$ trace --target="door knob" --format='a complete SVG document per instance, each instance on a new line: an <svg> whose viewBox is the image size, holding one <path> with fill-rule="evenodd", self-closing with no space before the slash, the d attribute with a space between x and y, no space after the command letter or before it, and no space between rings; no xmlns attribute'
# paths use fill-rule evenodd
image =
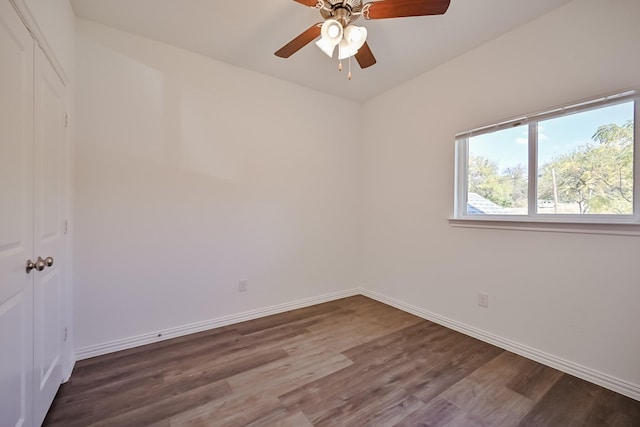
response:
<svg viewBox="0 0 640 427"><path fill-rule="evenodd" d="M38 259L34 262L29 259L26 263L26 268L25 266L26 273L30 273L34 269L38 271L43 271L45 267L51 267L54 263L53 257L48 257L44 259L38 256Z"/></svg>
<svg viewBox="0 0 640 427"><path fill-rule="evenodd" d="M39 256L37 260L36 260L34 268L38 271L43 271L46 266L45 260L44 260L40 257Z"/></svg>
<svg viewBox="0 0 640 427"><path fill-rule="evenodd" d="M35 267L35 263L32 260L28 259L26 263L26 265L25 269L27 274L31 272Z"/></svg>
<svg viewBox="0 0 640 427"><path fill-rule="evenodd" d="M41 257L37 257L39 258L34 262L30 260L27 260L26 267L25 269L27 273L31 273L29 272L34 269L38 271L43 271L46 266L46 262Z"/></svg>

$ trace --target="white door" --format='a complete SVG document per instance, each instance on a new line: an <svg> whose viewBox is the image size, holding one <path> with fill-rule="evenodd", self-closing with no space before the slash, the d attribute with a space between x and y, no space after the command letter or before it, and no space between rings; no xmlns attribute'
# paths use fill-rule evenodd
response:
<svg viewBox="0 0 640 427"><path fill-rule="evenodd" d="M34 43L30 35L8 1L2 0L0 4L0 102L0 426L28 426L32 424L32 404L31 400L33 359L33 281L35 270L27 274L24 263L33 256L33 58Z"/></svg>
<svg viewBox="0 0 640 427"><path fill-rule="evenodd" d="M66 104L65 87L41 49L37 46L35 50L34 108L34 130L35 134L34 157L35 172L34 195L34 256L53 262L33 276L34 282L34 421L37 426L42 422L62 381L62 342L66 339L63 325L64 265L65 235L63 213L63 161L66 143Z"/></svg>

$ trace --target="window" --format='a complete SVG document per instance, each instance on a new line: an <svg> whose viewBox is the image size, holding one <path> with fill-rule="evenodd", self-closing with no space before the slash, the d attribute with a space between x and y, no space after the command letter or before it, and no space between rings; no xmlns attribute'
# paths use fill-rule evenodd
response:
<svg viewBox="0 0 640 427"><path fill-rule="evenodd" d="M640 223L640 200L638 180L638 154L634 147L639 132L635 124L640 112L636 105L640 99L638 92L632 91L584 102L462 133L456 136L456 155L457 159L455 215L456 219L516 221L619 223Z"/></svg>

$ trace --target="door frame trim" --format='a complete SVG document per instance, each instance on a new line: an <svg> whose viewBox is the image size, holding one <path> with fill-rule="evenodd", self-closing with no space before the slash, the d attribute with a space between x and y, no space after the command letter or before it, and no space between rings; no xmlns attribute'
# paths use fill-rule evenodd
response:
<svg viewBox="0 0 640 427"><path fill-rule="evenodd" d="M65 86L69 85L70 81L54 52L47 40L43 32L37 23L30 9L24 0L9 0L33 38L43 51L45 55L48 59Z"/></svg>

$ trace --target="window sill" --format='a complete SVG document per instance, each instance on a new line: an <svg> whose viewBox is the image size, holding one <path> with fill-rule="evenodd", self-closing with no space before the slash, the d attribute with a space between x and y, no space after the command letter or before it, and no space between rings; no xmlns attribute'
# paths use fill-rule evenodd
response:
<svg viewBox="0 0 640 427"><path fill-rule="evenodd" d="M523 231L546 232L587 234L612 235L633 236L640 236L640 224L603 222L595 223L591 222L587 223L543 221L533 221L529 219L508 219L510 220L488 218L474 219L448 218L450 226L464 228L497 229Z"/></svg>

